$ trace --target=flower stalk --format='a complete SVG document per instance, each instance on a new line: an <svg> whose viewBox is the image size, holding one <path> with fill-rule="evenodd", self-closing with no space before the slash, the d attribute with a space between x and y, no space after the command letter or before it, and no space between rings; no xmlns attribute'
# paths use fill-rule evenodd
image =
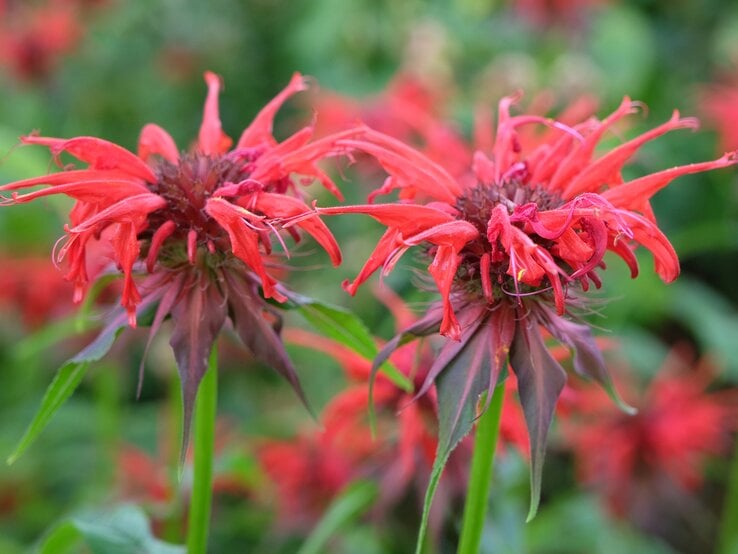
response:
<svg viewBox="0 0 738 554"><path fill-rule="evenodd" d="M463 518L462 529L457 554L474 554L479 552L488 502L495 453L498 441L505 390L504 381L496 387L487 410L480 416L476 431L475 442Z"/></svg>
<svg viewBox="0 0 738 554"><path fill-rule="evenodd" d="M217 349L214 345L209 358L207 370L203 377L197 397L194 418L194 471L188 523L187 550L189 554L206 554L212 502L213 463L216 415L217 409Z"/></svg>

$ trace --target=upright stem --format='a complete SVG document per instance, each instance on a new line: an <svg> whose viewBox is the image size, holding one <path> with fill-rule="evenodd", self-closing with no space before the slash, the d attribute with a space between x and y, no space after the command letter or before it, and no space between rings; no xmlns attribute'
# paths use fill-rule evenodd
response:
<svg viewBox="0 0 738 554"><path fill-rule="evenodd" d="M715 554L730 554L735 552L735 548L738 547L738 441L736 441L736 446L731 463L730 471L723 511L721 517Z"/></svg>
<svg viewBox="0 0 738 554"><path fill-rule="evenodd" d="M212 501L212 482L213 458L217 401L217 348L214 344L209 360L208 368L200 384L195 406L193 429L194 471L192 492L190 504L188 525L187 548L188 554L205 554L206 552Z"/></svg>
<svg viewBox="0 0 738 554"><path fill-rule="evenodd" d="M498 439L505 388L504 383L500 383L495 389L489 406L485 413L481 416L477 425L476 433L461 534L458 550L458 554L477 554L479 551L488 502L494 457Z"/></svg>

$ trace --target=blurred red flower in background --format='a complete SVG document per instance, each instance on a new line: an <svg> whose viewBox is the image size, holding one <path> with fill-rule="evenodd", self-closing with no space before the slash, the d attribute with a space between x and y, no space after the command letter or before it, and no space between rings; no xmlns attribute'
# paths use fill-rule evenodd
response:
<svg viewBox="0 0 738 554"><path fill-rule="evenodd" d="M513 0L516 12L527 21L534 25L541 27L551 26L555 24L562 24L570 28L580 26L584 23L587 13L594 8L609 4L611 0Z"/></svg>
<svg viewBox="0 0 738 554"><path fill-rule="evenodd" d="M709 391L715 377L714 366L705 358L692 365L690 356L676 348L664 362L656 377L642 390L622 372L618 374L639 412L635 415L627 415L615 409L602 392L592 387L577 389L572 396L572 409L562 428L567 442L574 450L579 478L602 492L613 512L622 516L638 516L651 510L658 501L673 498L669 491L675 488L692 492L702 485L705 461L726 453L731 443L731 435L738 427L738 389Z"/></svg>
<svg viewBox="0 0 738 554"><path fill-rule="evenodd" d="M84 8L84 3L73 0L49 0L43 3L14 1L0 2L0 65L6 66L12 75L21 81L39 81L49 78L62 59L77 46L84 33L84 23L81 16Z"/></svg>
<svg viewBox="0 0 738 554"><path fill-rule="evenodd" d="M19 313L25 325L31 329L37 329L57 317L68 314L74 308L71 299L72 287L69 283L59 279L58 270L48 258L7 256L7 254L0 257L0 265L3 269L0 273L0 306L10 313Z"/></svg>
<svg viewBox="0 0 738 554"><path fill-rule="evenodd" d="M710 125L716 129L720 139L718 148L722 151L728 151L738 149L738 78L729 82L707 86L702 89L700 95L700 107Z"/></svg>

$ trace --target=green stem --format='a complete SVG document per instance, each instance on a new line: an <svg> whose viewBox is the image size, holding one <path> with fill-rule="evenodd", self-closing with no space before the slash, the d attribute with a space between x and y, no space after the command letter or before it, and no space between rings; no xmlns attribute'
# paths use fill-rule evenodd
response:
<svg viewBox="0 0 738 554"><path fill-rule="evenodd" d="M728 487L725 499L724 507L721 519L716 550L716 554L730 554L735 552L736 547L738 547L738 439L731 463Z"/></svg>
<svg viewBox="0 0 738 554"><path fill-rule="evenodd" d="M209 360L208 368L200 384L195 406L193 433L194 467L193 485L190 505L188 525L187 548L188 554L206 554L212 499L212 488L213 458L217 404L217 348L214 344Z"/></svg>
<svg viewBox="0 0 738 554"><path fill-rule="evenodd" d="M479 551L488 503L494 457L498 439L505 388L504 382L496 387L489 406L485 413L479 418L476 431L474 450L472 460L460 540L457 554L477 554Z"/></svg>

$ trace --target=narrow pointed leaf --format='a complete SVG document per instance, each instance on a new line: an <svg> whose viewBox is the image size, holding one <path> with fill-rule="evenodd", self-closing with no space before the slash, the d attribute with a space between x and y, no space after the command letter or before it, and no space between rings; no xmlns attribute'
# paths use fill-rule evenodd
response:
<svg viewBox="0 0 738 554"><path fill-rule="evenodd" d="M555 314L546 314L545 327L557 340L571 349L574 355L573 362L574 369L580 376L594 380L602 386L620 409L629 414L635 414L637 410L623 401L616 389L601 352L597 346L589 326L573 322Z"/></svg>
<svg viewBox="0 0 738 554"><path fill-rule="evenodd" d="M194 281L172 309L173 328L170 343L174 353L181 381L184 413L182 446L180 459L183 463L189 440L192 416L198 388L207 367L212 348L225 321L226 315L226 302L214 283Z"/></svg>
<svg viewBox="0 0 738 554"><path fill-rule="evenodd" d="M376 420L374 409L373 394L376 375L380 368L385 366L386 362L395 350L404 345L418 338L427 336L436 333L440 330L440 326L443 315L440 305L430 309L428 314L413 324L399 333L384 345L374 358L369 378L369 421L372 432L374 432Z"/></svg>
<svg viewBox="0 0 738 554"><path fill-rule="evenodd" d="M531 502L527 520L530 521L536 514L540 498L541 478L547 437L557 400L566 381L566 373L550 354L541 336L537 322L523 321L517 325L516 334L512 345L510 363L517 377L519 394L524 413L529 435L531 455Z"/></svg>
<svg viewBox="0 0 738 554"><path fill-rule="evenodd" d="M295 303L300 314L316 329L326 336L349 347L369 360L375 359L378 353L378 349L375 340L370 332L358 316L352 312L341 307L321 302L295 293L285 293L291 301ZM409 379L404 375L392 364L387 362L385 358L378 368L398 387L408 392L412 392L413 386Z"/></svg>
<svg viewBox="0 0 738 554"><path fill-rule="evenodd" d="M324 551L330 538L344 526L361 516L372 504L377 496L378 490L376 484L368 481L352 483L344 489L332 502L321 519L296 554L319 554Z"/></svg>
<svg viewBox="0 0 738 554"><path fill-rule="evenodd" d="M61 548L68 548L81 541L92 554L129 554L133 553L162 554L185 554L185 547L163 542L156 538L151 531L150 524L146 516L140 508L132 505L121 505L111 512L98 512L85 514L63 521L46 536L37 551L41 554L51 554L61 552Z"/></svg>
<svg viewBox="0 0 738 554"><path fill-rule="evenodd" d="M424 540L433 498L444 468L451 453L458 444L471 430L477 417L477 408L481 394L489 392L497 383L505 360L496 354L501 350L506 350L508 345L498 345L496 341L500 338L493 320L499 313L493 313L475 327L467 328L462 336L463 346L439 373L436 382L438 398L439 435L436 456L425 498L420 530L415 553L420 554Z"/></svg>
<svg viewBox="0 0 738 554"><path fill-rule="evenodd" d="M48 424L54 414L71 395L81 382L88 368L90 362L98 361L110 350L120 332L127 326L128 316L124 310L118 309L114 314L111 320L92 342L77 354L61 366L45 393L39 408L24 434L7 460L7 464L11 464L21 456L25 450L29 447ZM142 302L139 308L139 313L147 309L156 300L150 297L147 302Z"/></svg>
<svg viewBox="0 0 738 554"><path fill-rule="evenodd" d="M270 324L262 313L268 306L249 285L236 277L226 274L226 281L229 290L228 301L228 309L235 330L243 343L249 350L255 358L275 370L289 382L302 402L311 414L313 413L302 388L296 371L286 351L279 333L279 329Z"/></svg>

